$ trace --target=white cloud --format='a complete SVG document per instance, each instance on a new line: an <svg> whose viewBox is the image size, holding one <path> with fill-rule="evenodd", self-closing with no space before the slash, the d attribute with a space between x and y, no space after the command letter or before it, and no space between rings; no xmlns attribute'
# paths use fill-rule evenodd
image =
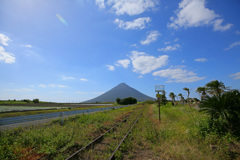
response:
<svg viewBox="0 0 240 160"><path fill-rule="evenodd" d="M63 80L75 80L77 78L73 77L67 76L62 75L61 78Z"/></svg>
<svg viewBox="0 0 240 160"><path fill-rule="evenodd" d="M15 55L11 53L5 51L5 50L1 45L0 47L0 61L4 61L5 63L9 63L10 64L15 62Z"/></svg>
<svg viewBox="0 0 240 160"><path fill-rule="evenodd" d="M39 84L38 86L44 88L48 87L47 86L43 84Z"/></svg>
<svg viewBox="0 0 240 160"><path fill-rule="evenodd" d="M49 84L48 87L53 87L53 88L57 86L54 84Z"/></svg>
<svg viewBox="0 0 240 160"><path fill-rule="evenodd" d="M56 85L56 87L61 88L66 88L68 86L62 85Z"/></svg>
<svg viewBox="0 0 240 160"><path fill-rule="evenodd" d="M240 72L238 72L234 74L229 75L232 77L234 78L232 79L240 79Z"/></svg>
<svg viewBox="0 0 240 160"><path fill-rule="evenodd" d="M111 10L117 15L122 15L127 14L131 16L133 15L137 15L142 13L148 10L154 9L158 3L158 1L156 0L106 0L106 2L110 7L111 5ZM100 0L96 0L98 1Z"/></svg>
<svg viewBox="0 0 240 160"><path fill-rule="evenodd" d="M177 10L177 16L176 18L172 17L170 19L172 22L167 26L176 29L183 27L185 28L190 27L197 27L202 26L213 25L214 29L214 31L224 31L232 27L232 24L227 24L223 26L222 25L223 19L218 19L219 15L217 15L214 11L207 8L206 8L205 4L205 0L181 0L183 1L179 3L179 10Z"/></svg>
<svg viewBox="0 0 240 160"><path fill-rule="evenodd" d="M223 20L224 19L218 19L213 22L214 31L224 31L229 29L234 25L232 24L227 24L223 26L222 24Z"/></svg>
<svg viewBox="0 0 240 160"><path fill-rule="evenodd" d="M203 79L206 77L201 77L195 76L197 75L193 72L181 69L182 68L177 68L175 69L168 69L157 71L152 74L153 76L157 76L166 78L170 79L166 82L170 83L170 82L187 83L198 81Z"/></svg>
<svg viewBox="0 0 240 160"><path fill-rule="evenodd" d="M132 29L133 30L137 30L137 29L141 30L145 28L145 23L149 23L151 21L150 17L144 17L136 19L132 21L130 21L124 22L124 21L117 18L118 19L115 19L114 23L118 25L118 27L123 29L126 30Z"/></svg>
<svg viewBox="0 0 240 160"><path fill-rule="evenodd" d="M129 46L131 47L137 47L137 44L133 44L131 45Z"/></svg>
<svg viewBox="0 0 240 160"><path fill-rule="evenodd" d="M39 84L38 86L42 88L48 88L46 87L57 88L63 88L68 87L64 85L50 84L47 85L43 84Z"/></svg>
<svg viewBox="0 0 240 160"><path fill-rule="evenodd" d="M194 61L200 62L204 62L209 61L205 58L199 58L194 60Z"/></svg>
<svg viewBox="0 0 240 160"><path fill-rule="evenodd" d="M164 42L164 45L167 45L173 42L176 42L180 39L176 38L172 41L168 41Z"/></svg>
<svg viewBox="0 0 240 160"><path fill-rule="evenodd" d="M157 40L158 36L162 36L161 35L158 31L150 31L146 39L142 41L139 42L143 45L147 45L151 43L152 42L153 42Z"/></svg>
<svg viewBox="0 0 240 160"><path fill-rule="evenodd" d="M125 59L123 60L119 60L114 64L117 66L121 66L125 68L128 68L129 63L130 65L130 60L129 59Z"/></svg>
<svg viewBox="0 0 240 160"><path fill-rule="evenodd" d="M115 67L111 65L106 65L108 69L108 70L113 71L115 70Z"/></svg>
<svg viewBox="0 0 240 160"><path fill-rule="evenodd" d="M132 55L130 55L131 61L132 59L133 71L137 73L144 74L152 72L152 71L162 67L163 66L167 64L168 60L168 56L166 55L164 55L157 57L152 56L148 55L145 53L144 52L132 51Z"/></svg>
<svg viewBox="0 0 240 160"><path fill-rule="evenodd" d="M229 47L224 49L224 50L228 50L236 46L239 46L240 45L240 41L239 41L232 43Z"/></svg>
<svg viewBox="0 0 240 160"><path fill-rule="evenodd" d="M187 61L183 60L182 59L181 63L185 63Z"/></svg>
<svg viewBox="0 0 240 160"><path fill-rule="evenodd" d="M174 44L176 45L171 45L167 46L164 48L158 49L158 51L169 52L167 51L172 51L176 50L180 48L180 45L178 44Z"/></svg>
<svg viewBox="0 0 240 160"><path fill-rule="evenodd" d="M88 79L82 78L79 79L82 81L86 81L84 82L88 81Z"/></svg>
<svg viewBox="0 0 240 160"><path fill-rule="evenodd" d="M176 38L175 37L174 42L176 42L180 39Z"/></svg>
<svg viewBox="0 0 240 160"><path fill-rule="evenodd" d="M11 41L11 39L5 35L4 34L0 34L0 43L5 46L8 46L8 43L7 42Z"/></svg>
<svg viewBox="0 0 240 160"><path fill-rule="evenodd" d="M168 42L164 42L164 45L170 44L172 42L170 41L166 41Z"/></svg>
<svg viewBox="0 0 240 160"><path fill-rule="evenodd" d="M238 35L240 35L240 31L236 30L238 31L234 32Z"/></svg>
<svg viewBox="0 0 240 160"><path fill-rule="evenodd" d="M100 9L104 9L105 7L105 5L104 0L96 0L95 2L96 6L97 4Z"/></svg>
<svg viewBox="0 0 240 160"><path fill-rule="evenodd" d="M27 48L32 48L32 45L28 44L24 45L23 46Z"/></svg>

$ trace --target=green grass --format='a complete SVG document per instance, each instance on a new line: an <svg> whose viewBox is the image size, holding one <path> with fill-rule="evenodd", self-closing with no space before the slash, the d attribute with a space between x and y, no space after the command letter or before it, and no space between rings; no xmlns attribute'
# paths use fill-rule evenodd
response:
<svg viewBox="0 0 240 160"><path fill-rule="evenodd" d="M161 106L161 124L158 120L158 109L156 105L151 105L145 110L143 115L117 153L117 159L190 159L204 160L213 159L240 159L240 144L238 138L231 135L230 133L225 135L220 135L216 133L207 131L208 124L207 121L209 117L195 109L191 109L187 106L173 106L169 105ZM38 157L44 157L44 159L64 159L77 149L80 148L91 141L95 137L106 130L111 126L117 122L115 121L129 112L133 111L138 107L136 106L135 106L99 113L77 116L64 121L64 125L60 125L60 120L56 120L46 126L34 127L27 129L20 128L8 131L0 132L0 159L32 159Z"/></svg>
<svg viewBox="0 0 240 160"><path fill-rule="evenodd" d="M127 150L126 157L132 157L136 159L143 158L141 159L146 159L154 157L161 159L221 159L240 159L240 153L239 148L240 144L236 137L229 134L224 136L221 136L215 133L202 133L202 128L206 127L207 123L208 116L203 113L198 112L198 110L187 107L177 106L173 106L169 105L161 107L161 117L162 121L159 124L158 117L158 108L154 104L146 113L141 119L129 138L133 141ZM136 156L140 155L143 154L140 158ZM126 141L129 143L130 139ZM152 155L149 157L147 156Z"/></svg>
<svg viewBox="0 0 240 160"><path fill-rule="evenodd" d="M44 159L62 159L66 158L76 150L87 144L94 138L98 136L103 132L108 129L126 114L135 110L139 106L132 106L128 107L119 109L115 109L103 112L99 112L92 114L82 115L71 117L64 121L64 125L61 125L60 120L56 120L47 125L28 128L19 128L11 130L5 131L0 132L0 159L32 159L37 158L44 157Z"/></svg>

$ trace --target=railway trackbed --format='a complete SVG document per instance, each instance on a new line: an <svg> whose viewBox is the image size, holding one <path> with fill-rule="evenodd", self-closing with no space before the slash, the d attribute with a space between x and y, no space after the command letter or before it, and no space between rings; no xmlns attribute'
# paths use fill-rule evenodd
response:
<svg viewBox="0 0 240 160"><path fill-rule="evenodd" d="M88 160L103 159L107 159L111 160L116 158L116 154L124 143L124 142L130 133L132 129L138 121L142 114L145 107L144 107L134 112L123 120L96 138L85 146L76 151L70 156L65 160L73 160L77 159L82 160Z"/></svg>

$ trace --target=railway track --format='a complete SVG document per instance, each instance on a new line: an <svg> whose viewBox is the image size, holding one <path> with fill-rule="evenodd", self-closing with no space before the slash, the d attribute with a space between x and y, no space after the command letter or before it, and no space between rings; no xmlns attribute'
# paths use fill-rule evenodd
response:
<svg viewBox="0 0 240 160"><path fill-rule="evenodd" d="M78 150L66 159L67 160L73 160L77 159L82 160L88 160L103 159L107 159L112 160L110 159L115 159L117 151L119 150L124 141L128 136L130 134L131 130L135 125L138 121L142 114L145 107L142 107L142 108L138 110L134 113L127 117L119 123L115 125L104 133L98 137L96 138L85 146Z"/></svg>

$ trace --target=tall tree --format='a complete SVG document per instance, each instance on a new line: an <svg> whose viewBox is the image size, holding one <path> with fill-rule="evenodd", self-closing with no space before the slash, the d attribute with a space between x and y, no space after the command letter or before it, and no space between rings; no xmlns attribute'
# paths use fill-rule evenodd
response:
<svg viewBox="0 0 240 160"><path fill-rule="evenodd" d="M189 88L185 88L187 87L183 88L183 90L187 91L188 95L187 97L187 101L189 105L190 109L191 107L191 103L190 105L191 102L189 100L190 92Z"/></svg>
<svg viewBox="0 0 240 160"><path fill-rule="evenodd" d="M198 87L196 91L197 92L201 95L201 100L203 100L206 95L207 88L205 87Z"/></svg>
<svg viewBox="0 0 240 160"><path fill-rule="evenodd" d="M160 102L162 105L166 105L167 103L167 99L165 94L167 93L165 92L164 90L162 94L160 94Z"/></svg>
<svg viewBox="0 0 240 160"><path fill-rule="evenodd" d="M172 92L170 92L169 96L172 100L172 104L174 104L176 95Z"/></svg>
<svg viewBox="0 0 240 160"><path fill-rule="evenodd" d="M210 95L214 95L218 96L222 93L223 93L225 89L227 89L223 82L219 82L218 80L213 80L215 81L212 81L206 84L206 89L207 87L208 92Z"/></svg>
<svg viewBox="0 0 240 160"><path fill-rule="evenodd" d="M185 100L182 94L180 93L177 95L180 97L180 101L184 103L185 101Z"/></svg>

